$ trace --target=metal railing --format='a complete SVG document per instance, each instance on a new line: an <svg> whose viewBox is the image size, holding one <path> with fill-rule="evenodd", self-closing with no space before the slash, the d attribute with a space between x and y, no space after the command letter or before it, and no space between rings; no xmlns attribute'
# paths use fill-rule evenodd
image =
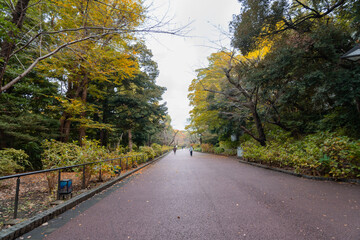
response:
<svg viewBox="0 0 360 240"><path fill-rule="evenodd" d="M135 156L135 161L139 164L138 159L143 161L139 163L143 163L147 161L146 154L137 154L135 155L123 156L118 158L101 160L99 161L92 162L80 164L49 169L29 172L11 175L5 176L0 177L0 181L13 178L17 178L16 183L16 187L14 205L14 219L16 219L18 214L19 197L20 187L20 182L21 184L20 178L26 176L37 174L52 172L58 171L58 179L57 198L59 201L60 197L60 187L61 175L61 171L65 169L77 168L82 167L82 189L85 189L86 186L85 181L85 176L86 166L107 162L119 161L119 166L121 167L121 163L123 159L126 159L126 170L129 167L128 162L129 158L134 158ZM101 167L102 165L100 164L99 175L99 179L102 179L102 175ZM119 174L120 176L120 171Z"/></svg>

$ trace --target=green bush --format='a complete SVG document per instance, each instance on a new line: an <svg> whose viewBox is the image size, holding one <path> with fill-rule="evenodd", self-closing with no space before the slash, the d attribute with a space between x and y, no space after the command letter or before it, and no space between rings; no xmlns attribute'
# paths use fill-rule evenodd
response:
<svg viewBox="0 0 360 240"><path fill-rule="evenodd" d="M237 141L234 141L234 142L230 140L226 140L228 141L221 141L219 142L219 146L225 149L236 149L239 144Z"/></svg>
<svg viewBox="0 0 360 240"><path fill-rule="evenodd" d="M337 136L333 133L327 133L327 132L309 135L304 138L299 140L295 140L289 137L286 140L286 134L278 134L278 137L269 141L267 146L263 147L252 140L246 142L242 145L244 152L244 158L250 161L258 162L272 166L286 168L290 168L299 173L336 178L336 179L345 178L360 178L360 140L355 141L343 136Z"/></svg>
<svg viewBox="0 0 360 240"><path fill-rule="evenodd" d="M220 147L215 147L214 150L215 155L216 154L220 154L224 152L225 151L224 148Z"/></svg>
<svg viewBox="0 0 360 240"><path fill-rule="evenodd" d="M41 156L42 156L42 164L44 169L49 169L66 166L78 164L79 163L78 156L79 153L81 149L79 146L74 143L65 143L54 140L45 140L42 144L42 146L44 150Z"/></svg>
<svg viewBox="0 0 360 240"><path fill-rule="evenodd" d="M28 160L29 156L22 150L18 150L11 148L5 148L4 150L0 150L0 175L3 176L13 174L17 172L22 171L28 166L31 164Z"/></svg>
<svg viewBox="0 0 360 240"><path fill-rule="evenodd" d="M144 146L143 146L139 148L140 152L146 154L147 159L153 159L155 158L157 154L155 152L152 147Z"/></svg>
<svg viewBox="0 0 360 240"><path fill-rule="evenodd" d="M162 152L167 152L172 150L173 148L173 147L165 145L163 145L162 148Z"/></svg>
<svg viewBox="0 0 360 240"><path fill-rule="evenodd" d="M236 149L225 149L223 154L224 154L228 156L235 156L237 152Z"/></svg>
<svg viewBox="0 0 360 240"><path fill-rule="evenodd" d="M155 151L156 155L157 156L161 156L162 154L162 146L158 144L154 143L151 145L151 148Z"/></svg>

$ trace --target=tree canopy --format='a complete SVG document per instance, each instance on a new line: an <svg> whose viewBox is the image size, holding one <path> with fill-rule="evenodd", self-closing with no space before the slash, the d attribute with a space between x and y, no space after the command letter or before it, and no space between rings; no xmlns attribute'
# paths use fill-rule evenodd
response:
<svg viewBox="0 0 360 240"><path fill-rule="evenodd" d="M35 168L40 166L41 142L45 139L55 139L65 142L78 141L81 145L84 138L98 139L103 146L112 147L122 145L162 143L161 139L152 137L162 133L167 128L164 124L167 114L166 105L161 103L163 94L166 89L155 84L158 73L157 63L152 60L152 54L140 34L161 32L169 34L179 34L182 28L163 31L164 22L148 23L147 10L143 1L133 0L60 0L42 0L38 1L24 0L7 0L0 3L0 148L24 148ZM129 141L123 141L126 136Z"/></svg>
<svg viewBox="0 0 360 240"><path fill-rule="evenodd" d="M189 98L193 108L188 128L198 133L216 133L217 141L234 134L239 136L248 135L263 146L267 143L267 132L275 128L279 128L298 137L321 131L329 131L355 138L360 138L360 64L340 59L343 54L354 46L359 40L358 28L353 26L359 26L359 1L334 0L324 1L241 0L242 8L239 14L234 17L230 24L233 51L223 50L209 56L209 66L198 70L198 75L189 88Z"/></svg>

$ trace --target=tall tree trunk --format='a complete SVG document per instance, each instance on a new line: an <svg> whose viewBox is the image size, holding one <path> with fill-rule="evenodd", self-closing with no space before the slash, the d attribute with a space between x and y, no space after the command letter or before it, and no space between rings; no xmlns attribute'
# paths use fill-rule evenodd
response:
<svg viewBox="0 0 360 240"><path fill-rule="evenodd" d="M63 142L68 142L70 137L70 131L71 121L67 119L65 123L64 130L64 138Z"/></svg>
<svg viewBox="0 0 360 240"><path fill-rule="evenodd" d="M60 117L60 141L64 142L68 142L69 140L70 131L71 121L69 120L70 116L70 115L65 112L62 115L61 119Z"/></svg>
<svg viewBox="0 0 360 240"><path fill-rule="evenodd" d="M109 112L108 102L108 98L105 98L103 104L103 114L102 123L107 123L108 116ZM107 146L108 142L108 131L105 129L101 129L100 132L100 137L101 145L103 146Z"/></svg>
<svg viewBox="0 0 360 240"><path fill-rule="evenodd" d="M356 105L359 116L360 119L360 97L356 97L355 99L356 101Z"/></svg>
<svg viewBox="0 0 360 240"><path fill-rule="evenodd" d="M133 143L132 140L132 131L130 128L128 131L128 141L129 151L132 152Z"/></svg>
<svg viewBox="0 0 360 240"><path fill-rule="evenodd" d="M88 78L86 73L85 73L83 81L84 81L82 85L81 83L82 89L82 93L81 98L83 106L84 104L85 106L87 102L88 84ZM82 142L82 141L86 136L86 129L84 125L80 125L79 132L79 141L81 146L83 145ZM81 119L85 119L86 117L86 111L85 111L81 113Z"/></svg>
<svg viewBox="0 0 360 240"><path fill-rule="evenodd" d="M15 49L16 43L15 41L10 41L15 37L13 31L11 31L7 33L7 34L10 40L4 40L1 46L0 58L2 58L3 62L0 62L0 93L2 92L1 89L4 83L3 81L5 73L5 71L11 55ZM28 5L30 1L31 0L18 0L14 10L12 13L12 22L18 29L22 28Z"/></svg>
<svg viewBox="0 0 360 240"><path fill-rule="evenodd" d="M251 110L255 123L258 134L258 139L256 139L261 145L262 146L266 146L266 137L262 123L260 118L257 112L256 107L252 107Z"/></svg>
<svg viewBox="0 0 360 240"><path fill-rule="evenodd" d="M120 138L119 136L118 141L116 145L116 148L119 148L120 145L122 140L123 133L121 133Z"/></svg>
<svg viewBox="0 0 360 240"><path fill-rule="evenodd" d="M0 150L6 147L5 135L3 130L0 130Z"/></svg>

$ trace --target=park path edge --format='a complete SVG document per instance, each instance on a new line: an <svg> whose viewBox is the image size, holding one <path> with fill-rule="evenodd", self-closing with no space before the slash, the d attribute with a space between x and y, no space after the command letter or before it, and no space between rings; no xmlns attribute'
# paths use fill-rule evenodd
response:
<svg viewBox="0 0 360 240"><path fill-rule="evenodd" d="M0 233L0 240L10 240L15 239L36 228L37 227L70 209L84 201L90 198L96 194L110 187L116 183L122 180L145 167L156 162L164 157L171 152L168 152L158 157L131 171L117 177L95 188L78 195L70 199L59 205L52 208L46 210L40 213L35 216L28 219L13 226L3 230Z"/></svg>

